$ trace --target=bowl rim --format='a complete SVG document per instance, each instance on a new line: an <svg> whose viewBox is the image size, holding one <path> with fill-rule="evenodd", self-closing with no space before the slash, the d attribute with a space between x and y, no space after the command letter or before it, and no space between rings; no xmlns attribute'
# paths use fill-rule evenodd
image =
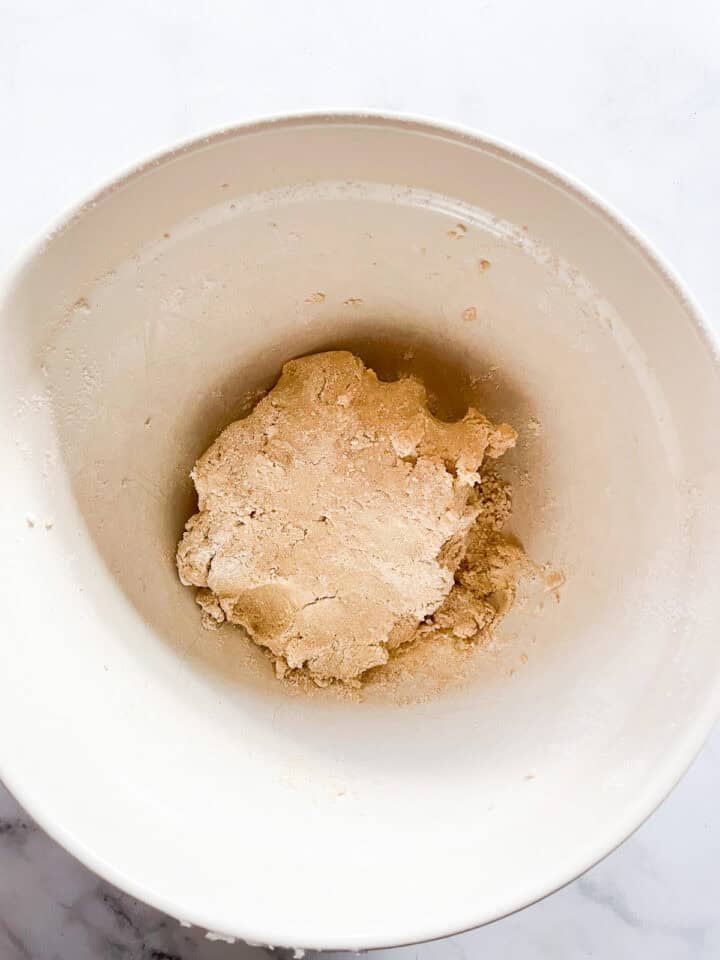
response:
<svg viewBox="0 0 720 960"><path fill-rule="evenodd" d="M151 153L98 182L78 201L68 206L20 247L19 252L0 268L0 305L26 267L48 244L90 208L145 173L186 154L229 139L283 127L322 125L383 126L428 135L440 136L497 154L565 190L598 214L623 235L657 273L684 306L707 353L720 375L720 331L714 329L700 305L676 272L647 236L586 184L528 150L465 125L402 111L333 108L295 111L271 114L216 126L184 138ZM466 932L503 919L542 900L573 882L620 847L653 813L682 778L702 748L720 714L720 674L709 695L675 745L661 777L639 802L631 806L621 824L615 824L613 843L598 844L593 854L550 880L536 897L519 896L499 916L449 928L436 921L416 936L387 943L326 942L320 937L304 947L325 950L381 949L429 942ZM58 823L40 798L29 795L0 759L0 780L39 826L56 842L93 873L122 890L185 924L208 930L203 918L145 888L141 882L125 875L86 846L81 838ZM251 921L242 921L243 932L238 932L240 921L231 932L210 932L210 938L233 942L240 940L257 945L298 946L285 938L277 939L268 931L253 930Z"/></svg>

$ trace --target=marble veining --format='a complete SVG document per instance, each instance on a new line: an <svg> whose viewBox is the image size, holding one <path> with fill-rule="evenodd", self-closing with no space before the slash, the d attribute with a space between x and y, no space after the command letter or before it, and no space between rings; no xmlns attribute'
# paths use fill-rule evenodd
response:
<svg viewBox="0 0 720 960"><path fill-rule="evenodd" d="M215 1L211 9L187 0L149 6L137 0L118 5L10 0L0 5L0 111L5 135L1 181L0 259L6 261L60 210L122 167L178 138L255 115L321 107L369 107L420 113L473 126L536 152L585 181L636 223L681 272L714 323L720 315L720 287L717 282L716 221L720 192L720 68L717 53L720 7L714 0L688 0L683 4L597 0L540 4L530 0L456 0L444 5L366 0L361 4ZM716 960L720 955L717 863L720 855L720 731L716 731L692 769L662 807L632 838L582 878L529 909L485 928L446 940L376 954L402 960L488 957L506 960L631 960ZM206 939L204 931L186 928L99 880L45 835L0 785L0 960L257 960L270 951ZM274 951L284 960L292 951Z"/></svg>

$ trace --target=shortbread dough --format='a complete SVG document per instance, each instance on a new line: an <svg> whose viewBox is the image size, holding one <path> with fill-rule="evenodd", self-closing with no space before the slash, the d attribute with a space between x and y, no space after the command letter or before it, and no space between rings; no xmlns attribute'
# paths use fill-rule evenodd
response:
<svg viewBox="0 0 720 960"><path fill-rule="evenodd" d="M516 433L508 424L494 425L472 407L458 422L441 422L429 412L424 384L412 377L384 383L353 354L338 350L286 362L279 381L247 417L230 425L197 462L192 473L200 509L188 522L176 556L181 582L198 587L197 598L207 624L226 621L242 626L252 639L269 651L279 676L303 673L322 686L335 680L355 684L372 668L380 668L398 647L435 631L469 644L483 639L512 602L518 571L525 561L523 551L500 531L510 511L510 488L482 468L485 458L496 459L515 443Z"/></svg>

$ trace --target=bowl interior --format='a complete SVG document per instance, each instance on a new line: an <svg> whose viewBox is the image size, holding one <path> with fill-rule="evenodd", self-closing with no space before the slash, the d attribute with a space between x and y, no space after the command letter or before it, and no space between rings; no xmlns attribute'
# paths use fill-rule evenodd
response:
<svg viewBox="0 0 720 960"><path fill-rule="evenodd" d="M718 367L690 306L645 250L590 200L540 167L492 144L421 124L378 119L310 118L244 128L198 143L146 166L96 197L34 251L7 287L0 330L7 370L0 391L6 452L1 517L6 627L0 675L0 722L19 733L3 744L0 772L47 829L104 876L179 917L253 940L296 946L370 947L439 936L500 916L569 880L625 837L671 787L706 733L716 701L720 660L712 565L720 524L716 495L720 466ZM350 703L291 694L272 678L266 658L229 629L207 634L174 568L174 546L195 504L188 471L219 430L246 410L291 356L335 346L352 347L386 379L413 370L426 378L444 417L459 416L470 401L519 429L521 441L504 466L516 489L513 528L531 556L567 577L559 597L538 594L512 613L473 681L422 704Z"/></svg>

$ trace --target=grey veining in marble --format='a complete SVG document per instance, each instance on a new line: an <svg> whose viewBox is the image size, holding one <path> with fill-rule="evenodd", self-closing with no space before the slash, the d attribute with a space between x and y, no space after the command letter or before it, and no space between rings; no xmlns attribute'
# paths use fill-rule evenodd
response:
<svg viewBox="0 0 720 960"><path fill-rule="evenodd" d="M0 259L6 260L63 208L122 167L178 138L255 115L320 107L370 107L420 113L473 126L532 150L588 183L638 225L682 273L716 325L720 314L716 235L720 190L720 6L715 0L686 0L681 4L629 0L449 0L443 4L374 0L353 4L327 0L262 0L164 3L0 0L0 116L3 141L0 165ZM720 951L720 731L716 731L697 762L667 802L628 842L582 878L541 903L489 927L444 941L391 952L397 960L486 957L499 960L718 960ZM0 786L0 960L221 960L263 957L259 949L210 941L100 881L48 838Z"/></svg>

